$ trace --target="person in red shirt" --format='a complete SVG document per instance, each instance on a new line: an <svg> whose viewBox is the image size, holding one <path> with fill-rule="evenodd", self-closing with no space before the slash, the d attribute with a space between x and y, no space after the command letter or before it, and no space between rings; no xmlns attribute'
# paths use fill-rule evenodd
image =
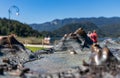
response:
<svg viewBox="0 0 120 78"><path fill-rule="evenodd" d="M91 33L90 37L93 42L96 43L98 42L98 36L96 32L96 30L94 30L93 33Z"/></svg>

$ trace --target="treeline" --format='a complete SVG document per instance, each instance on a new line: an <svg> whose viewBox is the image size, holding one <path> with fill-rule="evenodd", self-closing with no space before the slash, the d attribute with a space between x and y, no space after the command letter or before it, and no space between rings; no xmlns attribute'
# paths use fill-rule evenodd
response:
<svg viewBox="0 0 120 78"><path fill-rule="evenodd" d="M31 36L38 37L43 35L36 30L33 30L29 25L21 23L17 21L13 20L9 20L5 18L0 18L0 35L4 35L15 34L18 36L25 37Z"/></svg>

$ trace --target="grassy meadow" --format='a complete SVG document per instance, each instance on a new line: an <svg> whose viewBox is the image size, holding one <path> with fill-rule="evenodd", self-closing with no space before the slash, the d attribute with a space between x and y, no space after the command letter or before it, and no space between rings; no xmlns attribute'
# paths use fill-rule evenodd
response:
<svg viewBox="0 0 120 78"><path fill-rule="evenodd" d="M40 44L41 46L43 38L41 37L42 38L30 37L16 37L17 40L23 44ZM35 51L46 49L43 47L36 47L28 46L24 46L27 48L31 50L33 52L37 52Z"/></svg>

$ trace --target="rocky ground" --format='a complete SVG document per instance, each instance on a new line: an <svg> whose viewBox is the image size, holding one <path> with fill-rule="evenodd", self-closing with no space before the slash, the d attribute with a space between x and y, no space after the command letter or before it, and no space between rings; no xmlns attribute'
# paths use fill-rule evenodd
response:
<svg viewBox="0 0 120 78"><path fill-rule="evenodd" d="M69 52L70 51L62 51L64 52L59 51L52 54L46 55L41 55L45 58L40 59L42 60L37 60L33 62L26 63L25 65L26 67L30 67L34 66L35 67L30 69L34 71L41 73L39 75L39 77L43 78L47 77L45 78L119 78L120 76L120 71L119 73L120 68L120 64L115 62L112 62L109 67L107 65L103 66L98 66L84 67L82 64L82 60L85 59L87 61L89 61L90 51L89 49L84 49L83 51L78 53L78 54L71 55ZM114 56L115 55L117 55L118 54L118 56L115 57L119 57L120 54L118 52L119 51L120 52L120 45L116 47L113 45L112 45L108 47L112 48L111 49L111 51L114 51ZM117 50L117 51L115 51L113 50ZM116 54L115 53L116 52L117 52Z"/></svg>
<svg viewBox="0 0 120 78"><path fill-rule="evenodd" d="M75 42L75 41L69 40L71 41L68 41L63 45L60 41L59 45L57 45L57 48L58 52L57 50L55 53L47 55L43 55L41 56L46 57L41 59L42 60L37 60L33 62L26 63L25 66L28 67L34 66L36 68L31 68L31 70L38 72L39 72L39 75L37 75L37 77L46 78L44 77L49 78L119 78L120 73L119 71L120 67L119 69L119 64L115 62L112 62L109 67L105 65L106 66L95 66L87 67L87 68L82 65L82 60L85 59L87 61L89 61L90 51L90 49L86 48L82 51L79 49L78 48L78 43ZM103 46L104 46L105 43L110 49L113 53L116 58L119 59L120 55L119 57L120 49L120 45L112 40L108 40L110 39L100 42L100 45ZM78 54L71 55L69 51L74 49L77 53ZM66 44L68 49L66 52L66 50L64 51L59 51L60 50L62 49L64 50L66 48ZM71 48L71 46L67 46L71 44L72 44L72 49ZM59 48L59 50L58 50L58 46ZM56 49L56 46L55 47ZM99 71L96 71L97 70Z"/></svg>
<svg viewBox="0 0 120 78"><path fill-rule="evenodd" d="M35 53L33 53L25 48L22 44L16 41L13 37L9 37L10 41L8 41L8 37L4 37L6 38L0 41L2 41L0 47L0 78L120 78L120 66L119 62L114 61L109 64L98 66L83 66L82 59L86 60L88 63L91 52L89 48L84 48L82 52L79 47L78 48L79 44L76 40L71 39L66 41L64 45L63 42L61 42L56 46L52 49L42 50L38 51ZM104 46L104 43L109 47L111 51L118 60L120 60L120 44L117 42L112 41L114 40L107 40L100 42L101 47L102 46ZM78 53L76 54L71 54L71 51L75 51ZM9 45L12 44L12 46Z"/></svg>

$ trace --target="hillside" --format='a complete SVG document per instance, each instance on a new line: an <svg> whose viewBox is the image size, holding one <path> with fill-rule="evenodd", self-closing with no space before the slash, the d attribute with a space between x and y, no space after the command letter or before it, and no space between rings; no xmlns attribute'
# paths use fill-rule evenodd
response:
<svg viewBox="0 0 120 78"><path fill-rule="evenodd" d="M99 28L103 30L106 35L107 33L107 36L112 37L120 37L120 24L109 24L111 25L107 25L103 27L101 27Z"/></svg>
<svg viewBox="0 0 120 78"><path fill-rule="evenodd" d="M33 36L37 37L42 35L37 31L32 29L33 28L29 26L29 25L21 23L17 21L13 20L9 20L5 18L1 19L3 18L0 18L0 35L8 35L12 33L13 33L19 36L25 37L29 36Z"/></svg>
<svg viewBox="0 0 120 78"><path fill-rule="evenodd" d="M85 21L91 22L95 24L99 27L102 27L107 25L116 24L120 24L120 17L114 17L108 18L104 17L94 18L96 17L93 17L89 18L72 18L60 19L62 20L58 19L54 20L53 21L40 24L30 24L30 26L34 29L38 30L39 31L53 31L67 24L74 23L86 22Z"/></svg>
<svg viewBox="0 0 120 78"><path fill-rule="evenodd" d="M42 27L44 29L46 29L46 31L42 31L42 28L40 33L36 30L32 29L33 28L28 25L29 24L24 24L14 20L9 20L5 18L0 18L0 35L7 35L13 33L19 36L25 37L30 36L37 36L35 37L42 36L62 36L66 33L74 32L77 28L82 27L87 31L90 31L95 29L96 30L97 30L99 35L103 37L107 37L105 36L112 37L120 37L120 19L119 17L107 18L99 17L101 18L80 18L82 19L74 18L72 20L72 18L60 20L53 20L52 22L48 22L40 25L43 25L41 26L40 27ZM38 28L39 30L39 26L36 26L38 27L37 30ZM50 31L47 31L48 30Z"/></svg>
<svg viewBox="0 0 120 78"><path fill-rule="evenodd" d="M79 23L73 23L62 26L64 27L59 28L51 33L54 35L49 34L49 35L54 36L62 36L67 33L76 32L74 31L81 27L86 31L86 34L89 30L90 31L96 30L97 31L99 36L105 36L105 34L103 34L101 30L93 23L89 22L83 22Z"/></svg>

